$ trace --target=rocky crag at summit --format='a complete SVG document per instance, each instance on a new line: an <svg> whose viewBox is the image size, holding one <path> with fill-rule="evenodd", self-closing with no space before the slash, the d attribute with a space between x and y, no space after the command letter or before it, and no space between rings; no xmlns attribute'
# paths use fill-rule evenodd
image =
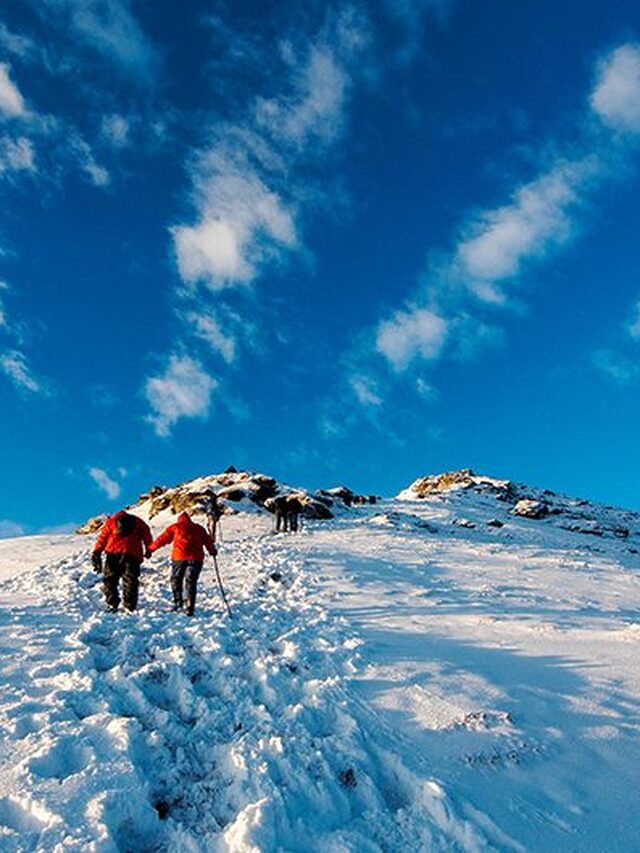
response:
<svg viewBox="0 0 640 853"><path fill-rule="evenodd" d="M456 506L463 512L465 505L485 506L488 510L496 509L501 517L487 519L486 523L493 527L504 527L511 515L537 521L544 521L567 531L599 537L608 536L625 539L631 534L640 535L640 513L600 504L583 499L568 497L547 489L541 489L507 480L477 474L469 468L419 478L397 495L399 499L409 501L456 502ZM462 517L454 520L456 526L464 527L473 524Z"/></svg>
<svg viewBox="0 0 640 853"><path fill-rule="evenodd" d="M344 485L312 492L304 488L289 486L266 474L230 469L223 473L209 475L182 483L174 487L154 486L147 492L141 495L135 503L127 508L149 521L165 522L185 511L195 518L206 518L215 500L223 514L266 512L273 513L273 499L285 495L297 496L303 507L303 515L309 519L332 519L335 514L355 503L373 502L376 498L363 498ZM87 521L77 529L78 533L91 534L99 530L107 516L102 514Z"/></svg>

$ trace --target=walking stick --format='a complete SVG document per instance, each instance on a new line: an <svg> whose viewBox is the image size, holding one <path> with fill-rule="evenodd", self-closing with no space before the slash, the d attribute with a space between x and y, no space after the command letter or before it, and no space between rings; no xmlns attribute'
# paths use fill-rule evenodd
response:
<svg viewBox="0 0 640 853"><path fill-rule="evenodd" d="M232 612L228 602L222 582L217 559L217 555L213 554L213 560L218 583L222 599L226 607L228 614L231 619L232 616Z"/></svg>
<svg viewBox="0 0 640 853"><path fill-rule="evenodd" d="M217 559L217 554L213 553L213 558L214 566L218 584L222 598L230 618L232 617L232 613L225 592L222 582ZM208 524L210 536L211 536L215 544L216 535L216 528L218 520L213 513L208 513Z"/></svg>

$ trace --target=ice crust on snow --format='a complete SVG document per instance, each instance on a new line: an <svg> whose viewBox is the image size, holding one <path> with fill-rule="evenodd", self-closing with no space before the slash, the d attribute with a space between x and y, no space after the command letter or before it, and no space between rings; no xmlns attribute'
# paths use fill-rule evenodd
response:
<svg viewBox="0 0 640 853"><path fill-rule="evenodd" d="M0 849L4 853L154 851L354 851L516 850L629 851L637 848L635 784L640 753L638 730L640 607L638 553L639 515L480 477L480 481L419 496L410 493L324 521L308 520L300 536L271 536L269 516L257 511L224 516L220 562L234 612L231 622L224 616L210 568L203 573L200 605L194 620L169 613L168 555L156 555L143 572L140 610L135 614L105 615L98 580L89 563L92 540L84 536L38 536L0 542L0 641L3 690L0 696ZM543 519L519 518L512 509L523 497L546 502L550 513ZM166 508L149 519L156 533L173 515Z"/></svg>

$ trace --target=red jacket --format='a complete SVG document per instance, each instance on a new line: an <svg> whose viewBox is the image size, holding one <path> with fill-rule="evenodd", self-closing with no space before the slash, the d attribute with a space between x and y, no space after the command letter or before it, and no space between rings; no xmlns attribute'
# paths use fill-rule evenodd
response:
<svg viewBox="0 0 640 853"><path fill-rule="evenodd" d="M202 526L192 521L187 513L183 512L178 518L175 524L168 527L149 547L152 552L172 542L173 546L171 557L173 561L188 560L204 560L204 547L213 555L216 551L215 544L212 538Z"/></svg>
<svg viewBox="0 0 640 853"><path fill-rule="evenodd" d="M109 553L127 554L142 560L146 549L148 549L152 541L152 536L150 528L143 520L136 516L132 516L135 520L135 530L127 536L119 536L117 529L117 518L124 512L118 512L106 521L99 534L94 547L94 553L105 551Z"/></svg>

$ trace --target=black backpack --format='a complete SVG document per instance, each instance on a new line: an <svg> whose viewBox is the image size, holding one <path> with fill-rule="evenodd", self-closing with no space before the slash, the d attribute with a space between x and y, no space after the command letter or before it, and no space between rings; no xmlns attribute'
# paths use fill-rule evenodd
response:
<svg viewBox="0 0 640 853"><path fill-rule="evenodd" d="M127 537L135 531L136 527L136 518L132 515L124 512L116 518L116 532L119 537Z"/></svg>

